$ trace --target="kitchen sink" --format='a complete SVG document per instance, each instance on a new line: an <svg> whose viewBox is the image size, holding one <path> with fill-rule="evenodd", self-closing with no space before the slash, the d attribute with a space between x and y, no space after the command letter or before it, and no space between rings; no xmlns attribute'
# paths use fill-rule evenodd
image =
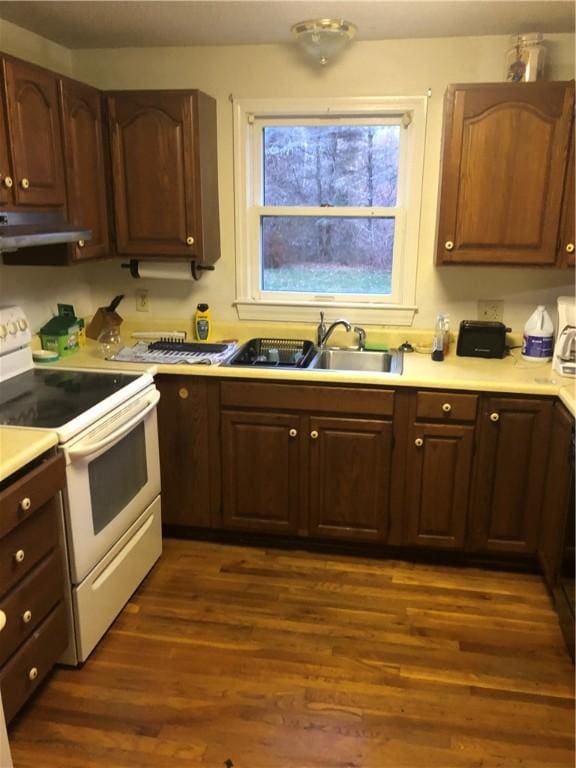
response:
<svg viewBox="0 0 576 768"><path fill-rule="evenodd" d="M347 349L329 349L320 350L308 365L309 369L341 370L356 371L381 372L393 374L402 374L403 368L403 353L399 350L391 350L387 352L376 352Z"/></svg>

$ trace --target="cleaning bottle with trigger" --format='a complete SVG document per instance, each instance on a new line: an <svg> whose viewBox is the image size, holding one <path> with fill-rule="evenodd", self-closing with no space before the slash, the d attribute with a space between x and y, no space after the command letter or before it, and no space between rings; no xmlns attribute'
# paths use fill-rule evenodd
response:
<svg viewBox="0 0 576 768"><path fill-rule="evenodd" d="M208 304L200 303L197 307L194 317L194 332L195 338L199 341L206 341L209 339L211 326L211 313Z"/></svg>

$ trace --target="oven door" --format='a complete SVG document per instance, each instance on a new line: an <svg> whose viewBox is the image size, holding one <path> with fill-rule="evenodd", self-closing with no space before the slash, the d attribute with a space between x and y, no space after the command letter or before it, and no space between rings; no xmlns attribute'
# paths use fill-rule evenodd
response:
<svg viewBox="0 0 576 768"><path fill-rule="evenodd" d="M65 513L72 583L79 584L160 493L160 475L156 407L161 394L152 386L102 419L77 437L62 446L66 459L67 490L65 496Z"/></svg>

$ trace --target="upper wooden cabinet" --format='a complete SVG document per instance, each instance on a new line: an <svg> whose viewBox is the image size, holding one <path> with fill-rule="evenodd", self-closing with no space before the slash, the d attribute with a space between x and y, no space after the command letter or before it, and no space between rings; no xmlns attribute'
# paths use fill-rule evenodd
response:
<svg viewBox="0 0 576 768"><path fill-rule="evenodd" d="M12 202L18 205L43 206L64 206L66 202L61 137L61 128L58 99L58 77L49 71L16 60L4 59L3 63L9 151L11 156L13 176ZM0 162L4 153L0 149Z"/></svg>
<svg viewBox="0 0 576 768"><path fill-rule="evenodd" d="M92 239L74 245L73 261L80 261L109 255L109 240L104 143L103 138L101 95L99 91L89 86L67 79L61 79L60 86L68 209L68 219L71 224L86 226L92 230Z"/></svg>
<svg viewBox="0 0 576 768"><path fill-rule="evenodd" d="M481 264L551 266L557 264L557 249L574 102L574 82L537 82L463 85L450 85L446 95L437 256L437 264Z"/></svg>
<svg viewBox="0 0 576 768"><path fill-rule="evenodd" d="M8 149L6 119L4 103L0 93L0 205L5 205L12 202L12 197L13 177Z"/></svg>
<svg viewBox="0 0 576 768"><path fill-rule="evenodd" d="M576 262L575 257L575 246L576 242L575 231L575 167L574 136L573 134L570 143L570 149L562 210L562 214L560 230L558 260L560 266L570 267L574 267Z"/></svg>
<svg viewBox="0 0 576 768"><path fill-rule="evenodd" d="M205 265L212 264L220 256L217 175L216 126L216 101L199 91L113 92L107 98L110 126L117 246L117 253L144 256L186 257Z"/></svg>

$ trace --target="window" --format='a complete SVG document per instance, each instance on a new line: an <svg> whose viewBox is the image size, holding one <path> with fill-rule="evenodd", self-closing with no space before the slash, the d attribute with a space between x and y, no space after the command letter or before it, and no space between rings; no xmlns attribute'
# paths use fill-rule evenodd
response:
<svg viewBox="0 0 576 768"><path fill-rule="evenodd" d="M235 169L237 257L237 307L241 318L316 320L319 308L331 307L348 308L355 321L410 324L413 318L425 123L426 97L398 99L336 99L325 101L239 101L235 103Z"/></svg>

